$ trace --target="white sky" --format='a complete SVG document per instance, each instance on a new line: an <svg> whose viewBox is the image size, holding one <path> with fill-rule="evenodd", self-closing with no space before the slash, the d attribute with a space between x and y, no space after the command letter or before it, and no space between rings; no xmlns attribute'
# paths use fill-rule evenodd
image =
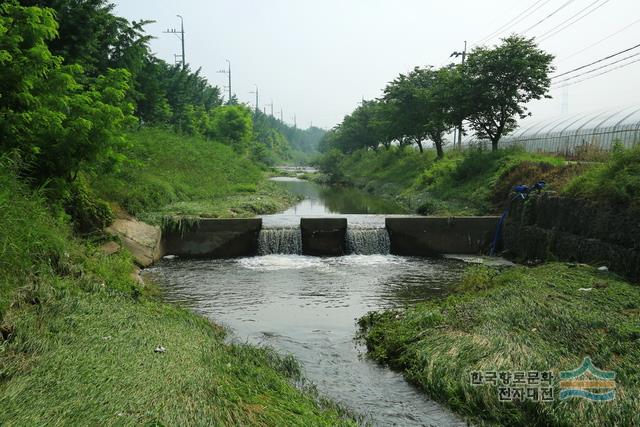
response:
<svg viewBox="0 0 640 427"><path fill-rule="evenodd" d="M445 65L452 51L462 49L465 39L471 45L498 29L537 1L533 0L438 0L199 0L115 0L117 14L132 20L149 19L157 21L146 28L156 39L151 42L153 52L170 63L181 48L178 39L161 31L179 26L178 13L185 19L187 61L194 70L200 67L210 82L219 86L226 85L226 75L215 72L226 67L226 58L232 62L233 90L241 102L254 103L253 84L259 85L261 107L273 99L275 115L283 108L285 121L292 122L295 113L299 127L306 127L311 123L329 129L355 108L362 98L371 99L379 96L386 83L417 65ZM567 57L640 19L640 0L598 0L602 6L590 15L541 43L541 47L556 55L558 73L563 72L640 43L640 21L617 35L571 58ZM570 113L620 106L640 105L640 62L568 88ZM492 44L510 33L523 31L561 7L567 0L540 0L541 8L524 20L487 41ZM573 0L563 9L528 32L526 36L539 36L569 19L594 0ZM529 106L535 118L560 115L563 89L556 89L551 92L554 99L537 101ZM640 47L629 54L640 52Z"/></svg>

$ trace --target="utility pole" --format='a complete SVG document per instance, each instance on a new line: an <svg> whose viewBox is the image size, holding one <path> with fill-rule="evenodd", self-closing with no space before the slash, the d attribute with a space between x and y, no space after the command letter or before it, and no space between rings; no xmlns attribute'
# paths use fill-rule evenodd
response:
<svg viewBox="0 0 640 427"><path fill-rule="evenodd" d="M280 120L283 124L284 123L283 118L283 110L281 107L280 114Z"/></svg>
<svg viewBox="0 0 640 427"><path fill-rule="evenodd" d="M228 64L228 70L219 70L218 73L225 74L229 75L228 76L228 87L227 85L228 91L228 103L230 103L232 99L232 83L231 64L230 60L226 59L226 61Z"/></svg>
<svg viewBox="0 0 640 427"><path fill-rule="evenodd" d="M464 41L464 50L461 52L454 51L450 56L451 57L456 57L461 56L461 64L463 65L465 64L467 49L467 41ZM458 141L457 142L459 151L460 150L462 150L462 141L463 125L461 121L458 127L457 137Z"/></svg>
<svg viewBox="0 0 640 427"><path fill-rule="evenodd" d="M256 114L259 110L259 93L258 86L254 84L255 88L255 91L248 92L251 94L255 94L255 108Z"/></svg>
<svg viewBox="0 0 640 427"><path fill-rule="evenodd" d="M297 118L295 113L293 117L294 123L294 128L298 129L297 128Z"/></svg>
<svg viewBox="0 0 640 427"><path fill-rule="evenodd" d="M272 99L269 105L268 103L267 106L270 106L271 115L273 118L274 114L274 104Z"/></svg>
<svg viewBox="0 0 640 427"><path fill-rule="evenodd" d="M185 40L184 23L182 15L177 15L181 21L181 25L180 30L172 29L168 29L162 33L177 35L181 42L181 55L174 55L174 59L181 58L182 66L184 70L186 65L185 48Z"/></svg>

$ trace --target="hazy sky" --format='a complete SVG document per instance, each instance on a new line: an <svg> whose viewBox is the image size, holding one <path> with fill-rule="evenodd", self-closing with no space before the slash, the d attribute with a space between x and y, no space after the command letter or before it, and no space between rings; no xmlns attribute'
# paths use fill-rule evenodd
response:
<svg viewBox="0 0 640 427"><path fill-rule="evenodd" d="M254 104L253 85L259 85L261 107L273 100L276 116L283 108L285 121L292 122L295 112L299 126L306 127L310 123L327 128L336 124L362 100L378 97L387 82L418 65L445 65L452 51L462 49L466 39L472 45L494 32L532 5L542 6L525 19L497 34L485 43L492 44L512 32L521 32L537 23L568 2L565 7L525 34L538 37L569 19L591 4L599 9L539 44L555 55L558 74L640 43L640 0L634 0L495 0L267 0L116 0L116 13L131 20L149 19L157 21L146 28L156 38L151 44L153 51L161 58L172 63L180 48L178 38L162 31L179 25L178 13L185 21L187 62L195 69L200 67L210 82L219 86L226 85L226 75L216 72L227 66L226 59L232 62L233 91L242 102ZM569 112L573 113L617 106L640 105L640 62L569 87ZM533 102L531 110L537 118L560 115L563 89L554 89L551 94L555 99ZM568 57L627 26L626 30L577 55Z"/></svg>

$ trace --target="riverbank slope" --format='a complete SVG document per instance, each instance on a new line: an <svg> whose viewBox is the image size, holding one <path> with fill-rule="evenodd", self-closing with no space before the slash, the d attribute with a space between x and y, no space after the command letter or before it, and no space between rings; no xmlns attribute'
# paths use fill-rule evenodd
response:
<svg viewBox="0 0 640 427"><path fill-rule="evenodd" d="M640 420L640 377L636 368L640 362L640 289L611 274L584 265L552 263L534 268L518 267L500 271L485 267L471 268L453 294L446 299L423 302L409 308L369 314L358 321L371 358L403 372L406 378L420 387L431 397L444 403L457 412L470 417L480 423L517 426L541 425L550 426L582 425L587 426L618 425L636 425ZM578 398L559 400L559 372L577 369L588 355L597 368L615 372L615 400L608 402L592 402ZM507 383L472 385L472 372L495 372L552 372L553 395L549 403L523 398L517 401L500 401L499 387L538 389L548 387L548 383Z"/></svg>
<svg viewBox="0 0 640 427"><path fill-rule="evenodd" d="M108 256L100 247L106 238L94 232L88 240L74 237L68 215L50 207L44 196L18 181L7 160L0 171L0 353L0 425L46 424L193 425L319 425L354 424L353 419L334 405L318 397L313 391L296 387L301 374L294 359L280 357L267 349L227 343L222 328L191 312L162 302L155 286L139 283L132 274L134 267L132 256L122 248ZM219 147L212 144L199 164L196 158L180 166L158 158L121 171L121 183L113 175L93 187L94 191L121 205L138 203L143 216L162 212L163 202L223 194L207 199L215 206L219 199L233 208L240 199L245 201L260 197L258 191L238 191L244 187L258 188L266 179L258 167L244 160L229 157L229 151L215 152ZM212 172L223 170L228 172L214 176L202 175L204 165ZM151 158L169 148L161 143L152 150ZM158 178L149 171L154 161L163 172ZM184 143L179 151L194 155L195 149ZM262 212L258 203L245 211ZM200 192L187 193L200 182ZM154 184L161 190L145 194Z"/></svg>
<svg viewBox="0 0 640 427"><path fill-rule="evenodd" d="M569 164L562 158L536 153L528 153L516 148L499 150L495 152L470 149L463 152L449 150L444 159L437 160L434 152L428 150L423 153L411 149L391 147L390 149L358 150L348 155L342 154L335 150L325 154L320 163L321 171L334 183L358 187L378 196L390 198L415 212L425 215L484 215L499 213L508 201L512 187L519 184L531 185L540 180L546 181L548 190L561 191L568 182L585 169L585 165Z"/></svg>

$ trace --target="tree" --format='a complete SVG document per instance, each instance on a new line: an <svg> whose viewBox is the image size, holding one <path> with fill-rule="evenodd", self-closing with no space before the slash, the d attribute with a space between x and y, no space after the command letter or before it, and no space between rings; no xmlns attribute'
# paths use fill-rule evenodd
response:
<svg viewBox="0 0 640 427"><path fill-rule="evenodd" d="M14 0L0 5L0 114L0 151L18 150L31 168L29 173L36 183L42 183L51 178L59 178L72 182L81 168L117 162L120 158L117 147L125 143L121 132L133 121L133 107L126 99L131 75L125 70L111 70L89 83L83 84L83 68L78 65L62 65L62 59L49 51L47 41L56 36L56 22L50 9L19 6Z"/></svg>
<svg viewBox="0 0 640 427"><path fill-rule="evenodd" d="M385 102L389 104L388 112L392 114L391 119L397 126L393 126L396 134L392 136L403 146L406 140L418 145L420 152L423 152L423 142L427 137L427 133L424 128L425 106L420 97L420 90L423 83L424 71L416 67L412 72L407 75L402 74L388 85L385 89L383 98Z"/></svg>
<svg viewBox="0 0 640 427"><path fill-rule="evenodd" d="M550 82L549 73L554 70L551 64L554 57L537 47L534 40L514 35L502 40L502 44L493 48L479 47L472 51L462 69L465 96L461 101L467 119L478 138L491 140L493 150L497 150L501 138L517 128L517 119L529 116L525 104L534 99L549 98L548 93Z"/></svg>

